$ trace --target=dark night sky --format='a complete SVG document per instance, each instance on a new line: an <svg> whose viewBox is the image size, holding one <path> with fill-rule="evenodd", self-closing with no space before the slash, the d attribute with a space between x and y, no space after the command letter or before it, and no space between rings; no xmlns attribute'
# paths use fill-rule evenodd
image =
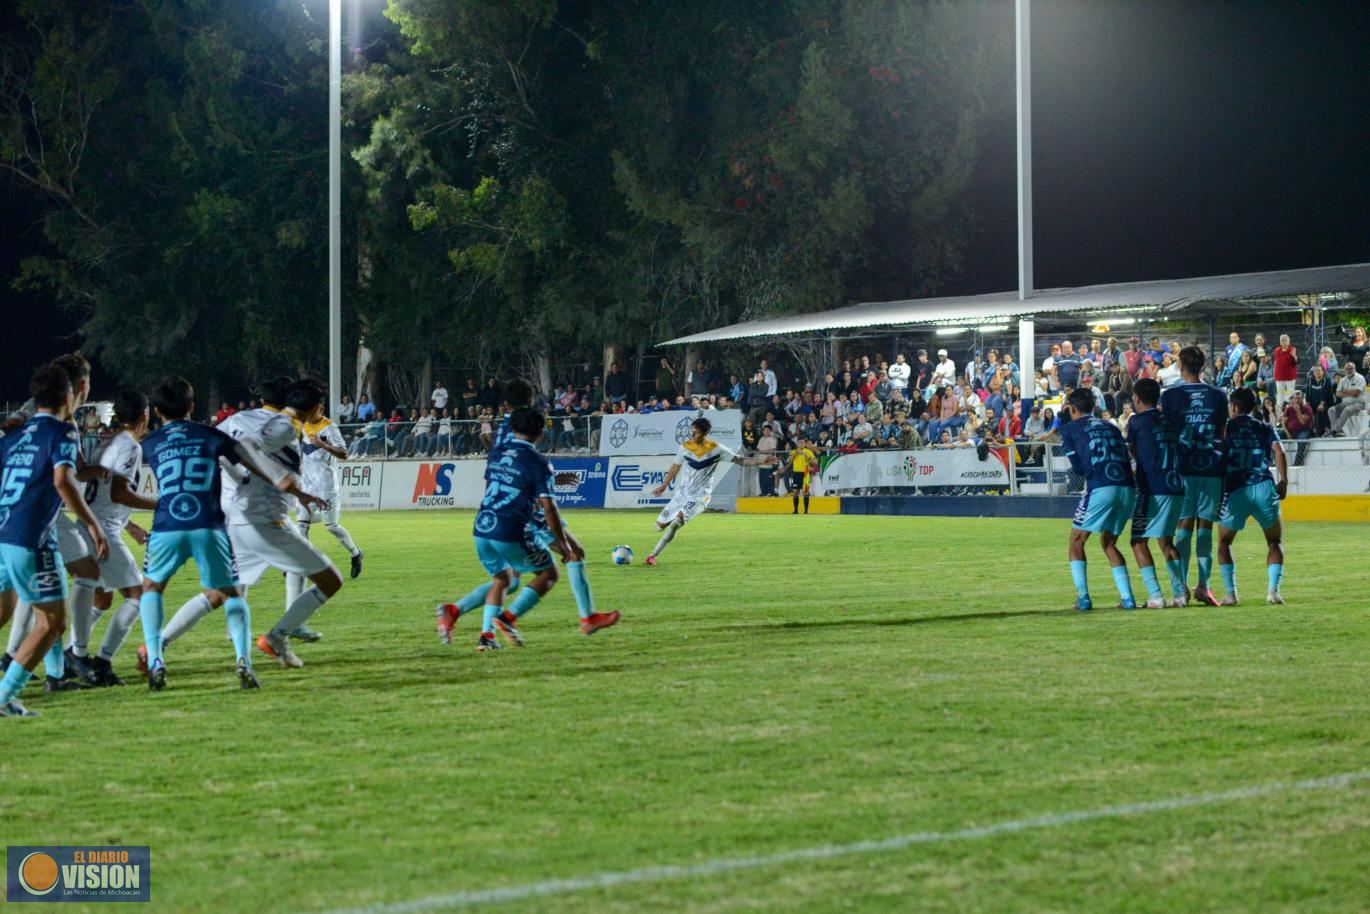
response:
<svg viewBox="0 0 1370 914"><path fill-rule="evenodd" d="M1268 0L1036 0L1033 13L1035 218L1037 286L1046 287L1313 266L1370 260L1370 115L1370 3L1324 1L1314 4ZM1012 75L1003 73L1004 106L985 143L974 199L980 230L965 273L946 293L994 292L1016 286L1015 206ZM74 322L45 301L16 294L5 285L0 291L10 358L0 365L0 400L20 396L33 360L71 348ZM19 258L42 247L34 205L0 178L0 212L4 213L0 274L11 278ZM1012 29L1012 2L1004 0L1004 28Z"/></svg>

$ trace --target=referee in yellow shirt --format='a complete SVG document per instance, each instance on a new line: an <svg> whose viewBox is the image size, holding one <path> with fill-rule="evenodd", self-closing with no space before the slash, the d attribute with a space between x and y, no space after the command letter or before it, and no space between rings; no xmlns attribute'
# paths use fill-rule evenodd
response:
<svg viewBox="0 0 1370 914"><path fill-rule="evenodd" d="M806 515L809 511L811 477L818 467L818 458L815 452L808 446L808 442L802 436L797 439L796 446L791 450L788 458L790 467L788 485L792 495L794 507L792 513L798 515L800 495L802 489L804 511Z"/></svg>

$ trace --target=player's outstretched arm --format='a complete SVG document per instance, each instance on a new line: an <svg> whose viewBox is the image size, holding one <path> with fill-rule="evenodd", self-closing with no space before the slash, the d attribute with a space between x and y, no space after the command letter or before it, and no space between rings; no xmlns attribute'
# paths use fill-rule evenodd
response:
<svg viewBox="0 0 1370 914"><path fill-rule="evenodd" d="M663 480L662 484L653 490L654 497L659 497L670 487L677 475L681 467L680 463L673 463L668 470Z"/></svg>
<svg viewBox="0 0 1370 914"><path fill-rule="evenodd" d="M116 475L112 477L110 495L111 501L137 510L148 511L155 511L157 504L156 500L139 495L130 488L127 478Z"/></svg>
<svg viewBox="0 0 1370 914"><path fill-rule="evenodd" d="M759 466L772 465L778 462L778 457L773 454L763 457L748 457L741 455L734 455L732 459L733 463L744 466Z"/></svg>
<svg viewBox="0 0 1370 914"><path fill-rule="evenodd" d="M98 522L77 486L78 471L66 464L60 464L54 467L54 486L67 509L73 512L86 528L95 547L96 561L102 561L108 557L109 546L106 538Z"/></svg>

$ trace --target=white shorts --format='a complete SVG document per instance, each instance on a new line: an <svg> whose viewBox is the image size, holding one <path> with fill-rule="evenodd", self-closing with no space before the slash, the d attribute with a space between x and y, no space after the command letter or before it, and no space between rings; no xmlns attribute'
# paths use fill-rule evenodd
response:
<svg viewBox="0 0 1370 914"><path fill-rule="evenodd" d="M340 514L340 509L336 494L328 498L328 507L323 509L312 507L307 508L302 505L297 505L296 515L299 522L313 524L322 523L328 525L338 525Z"/></svg>
<svg viewBox="0 0 1370 914"><path fill-rule="evenodd" d="M231 524L228 529L241 585L254 586L269 567L308 578L331 567L331 561L289 524L261 526Z"/></svg>
<svg viewBox="0 0 1370 914"><path fill-rule="evenodd" d="M710 496L689 496L678 492L662 510L658 516L657 522L659 526L666 526L677 516L681 516L686 523L706 510L710 500Z"/></svg>
<svg viewBox="0 0 1370 914"><path fill-rule="evenodd" d="M93 550L79 525L63 512L59 512L55 521L55 528L59 548L64 564L68 565L92 554Z"/></svg>
<svg viewBox="0 0 1370 914"><path fill-rule="evenodd" d="M109 546L109 551L105 560L99 563L100 571L99 588L110 591L118 591L141 586L143 576L139 564L120 533L112 533L107 529L104 530ZM78 532L89 555L94 553L94 547L84 527L78 527Z"/></svg>

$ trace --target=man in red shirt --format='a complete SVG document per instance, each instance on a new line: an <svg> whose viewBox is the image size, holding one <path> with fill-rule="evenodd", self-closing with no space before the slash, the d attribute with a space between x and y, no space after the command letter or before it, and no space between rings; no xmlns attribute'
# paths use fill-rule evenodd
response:
<svg viewBox="0 0 1370 914"><path fill-rule="evenodd" d="M1276 407L1283 408L1295 391L1298 377L1298 352L1291 346L1289 335L1281 335L1279 347L1273 353L1273 374L1276 385Z"/></svg>
<svg viewBox="0 0 1370 914"><path fill-rule="evenodd" d="M1294 466L1302 466L1307 446L1304 442L1312 437L1315 425L1315 415L1313 409L1305 400L1301 391L1296 389L1291 393L1288 405L1283 408L1283 427L1290 438L1299 441L1294 461Z"/></svg>
<svg viewBox="0 0 1370 914"><path fill-rule="evenodd" d="M237 412L225 401L214 417L214 425L218 425Z"/></svg>
<svg viewBox="0 0 1370 914"><path fill-rule="evenodd" d="M1127 372L1136 380L1142 370L1143 354L1140 350L1140 339L1133 336L1129 342L1128 348L1122 355Z"/></svg>

